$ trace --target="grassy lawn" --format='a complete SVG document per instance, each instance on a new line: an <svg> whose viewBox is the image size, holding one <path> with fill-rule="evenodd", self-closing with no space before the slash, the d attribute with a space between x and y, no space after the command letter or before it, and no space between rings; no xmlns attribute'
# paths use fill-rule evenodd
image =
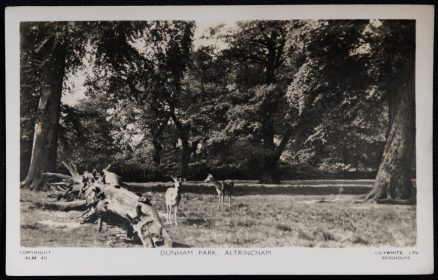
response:
<svg viewBox="0 0 438 280"><path fill-rule="evenodd" d="M363 194L369 187L365 181L356 183L352 182L332 182L328 184L317 183L284 184L280 186L259 186L255 188L242 182L237 186L231 209L226 206L224 211L217 210L217 197L213 187L203 187L199 184L190 184L184 190L178 213L179 226L166 224L164 198L163 193L167 187L156 184L133 184L131 189L147 191L153 196L152 204L159 212L165 226L177 247L336 247L346 247L413 246L416 242L416 206L381 205L366 203L357 204L353 203L357 198L356 194ZM34 206L33 201L47 200L47 193L22 191L21 214L21 235L22 247L142 247L127 239L124 230L106 225L101 233L97 233L97 225L80 223L81 212L75 211L65 212L44 210Z"/></svg>

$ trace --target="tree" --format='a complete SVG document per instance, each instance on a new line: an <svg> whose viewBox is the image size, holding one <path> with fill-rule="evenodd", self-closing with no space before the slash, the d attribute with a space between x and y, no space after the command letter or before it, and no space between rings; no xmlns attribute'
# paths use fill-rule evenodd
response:
<svg viewBox="0 0 438 280"><path fill-rule="evenodd" d="M223 51L225 57L233 61L231 79L234 84L230 88L234 97L233 107L229 111L229 122L226 129L229 133L246 134L253 134L250 137L254 144L258 141L261 145L260 149L255 147L254 151L258 151L257 158L261 159L262 165L260 171L260 182L279 183L278 164L280 157L286 146L293 131L289 116L284 110L286 86L291 75L285 75L293 66L285 64L286 57L288 33L296 28L296 22L282 21L250 21L238 23L234 31L224 36L229 47ZM292 47L293 43L288 45Z"/></svg>
<svg viewBox="0 0 438 280"><path fill-rule="evenodd" d="M40 93L40 87L41 83L40 78L39 69L36 65L34 47L35 34L24 31L25 27L23 25L20 34L21 38L20 43L20 95L20 172L20 179L24 180L27 174L29 168L32 152L32 148L35 120Z"/></svg>
<svg viewBox="0 0 438 280"><path fill-rule="evenodd" d="M59 140L60 148L58 152L59 157L66 161L74 162L79 167L90 171L94 169L103 169L120 150L120 147L115 145L115 142L111 134L113 130L113 124L107 118L106 109L108 105L101 99L90 97L84 99L73 105L61 104L61 115L59 133Z"/></svg>
<svg viewBox="0 0 438 280"><path fill-rule="evenodd" d="M37 76L29 79L33 81L41 81L38 107L35 119L32 153L28 173L21 185L34 189L40 188L43 182L41 172L53 171L56 167L58 144L59 123L61 110L61 99L66 73L74 73L82 63L86 51L87 42L102 36L105 30L101 28L98 22L34 22L21 24L22 52L22 64L27 65L32 65ZM101 50L101 54L117 52L112 45L106 45ZM124 32L135 32L135 29L129 29ZM22 85L26 85L26 79L22 79Z"/></svg>
<svg viewBox="0 0 438 280"><path fill-rule="evenodd" d="M194 23L186 21L156 21L152 22L135 22L107 23L102 27L107 31L94 41L97 46L96 51L107 50L109 46L119 46L111 52L105 51L105 55L96 59L95 75L89 85L96 88L102 88L97 79L102 78L109 82L105 85L108 96L117 108L119 102L130 102L140 115L139 119L143 121L142 125L152 134L152 138L155 148L154 158L158 164L161 159L161 136L170 119L179 135L181 149L180 158L180 175L186 177L191 154L197 145L197 140L191 141L192 125L190 116L184 109L196 108L186 101L182 82L187 66L190 61ZM126 29L132 29L133 26L136 32L126 33Z"/></svg>
<svg viewBox="0 0 438 280"><path fill-rule="evenodd" d="M415 63L415 26L413 21L311 21L306 24L309 31L305 44L307 60L296 74L289 88L288 94L292 107L298 108L301 117L306 113L311 119L312 127L321 127L331 123L326 120L336 118L344 123L350 122L374 106L381 104L383 100L387 100L389 115L389 123L384 151L374 186L368 197L375 199L412 199L411 169L415 130L415 97L414 93Z"/></svg>
<svg viewBox="0 0 438 280"><path fill-rule="evenodd" d="M364 141L363 135L368 133L373 134L374 130L369 128L370 112L377 112L378 102L373 103L366 101L370 82L367 72L367 60L361 53L361 47L363 43L361 39L363 30L368 23L367 21L304 21L298 36L305 59L298 70L294 75L287 92L291 106L296 112L296 117L300 132L294 140L294 147L301 149L305 147L306 153L312 164L322 164L325 169L329 163L332 172L335 166L341 167L337 172L347 169L353 159L357 171L359 163L360 153L359 143ZM369 139L370 143L375 139Z"/></svg>
<svg viewBox="0 0 438 280"><path fill-rule="evenodd" d="M397 199L415 201L415 190L411 182L412 171L413 153L415 145L415 21L391 21L374 22L370 27L372 31L369 38L372 43L371 52L371 61L376 66L372 73L378 84L385 93L383 97L387 100L389 108L389 124L386 142L382 158L373 188L366 198L378 200L385 199Z"/></svg>
<svg viewBox="0 0 438 280"><path fill-rule="evenodd" d="M323 113L324 122L319 123L311 132L304 136L304 139L296 139L301 143L297 150L308 149L314 151L312 157L308 158L308 162L319 166L319 169L340 174L345 171L350 172L354 171L359 175L361 165L364 169L362 171L368 172L371 170L377 170L382 155L385 142L385 132L388 125L388 120L387 107L380 105L366 106L362 105L363 108L357 107L349 113L349 111L339 112L335 110ZM351 121L345 121L345 115L354 114L351 118Z"/></svg>
<svg viewBox="0 0 438 280"><path fill-rule="evenodd" d="M58 126L60 114L60 103L67 56L67 40L70 24L66 23L33 23L31 24L23 24L21 28L22 38L30 38L36 45L33 55L29 56L35 59L41 72L41 80L42 84L34 131L32 152L29 170L27 175L22 185L33 189L41 186L41 171L53 171L56 167L57 141ZM30 51L24 49L30 46L23 42L23 54Z"/></svg>

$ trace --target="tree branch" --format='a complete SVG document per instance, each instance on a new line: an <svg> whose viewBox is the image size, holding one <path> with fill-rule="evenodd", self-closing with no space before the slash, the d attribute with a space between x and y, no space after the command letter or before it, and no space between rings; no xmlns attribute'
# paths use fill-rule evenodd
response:
<svg viewBox="0 0 438 280"><path fill-rule="evenodd" d="M181 121L179 120L178 119L176 115L173 106L169 112L169 114L175 125L180 132L184 131L184 127Z"/></svg>
<svg viewBox="0 0 438 280"><path fill-rule="evenodd" d="M77 173L77 169L72 162L68 163L67 164L64 160L63 163L62 161L63 165L67 168L73 178L74 177L80 176L78 172Z"/></svg>
<svg viewBox="0 0 438 280"><path fill-rule="evenodd" d="M276 50L275 58L274 63L274 68L276 69L281 66L281 65L283 61L281 58L282 58L283 50L285 44L285 40L281 40L280 44Z"/></svg>
<svg viewBox="0 0 438 280"><path fill-rule="evenodd" d="M195 153L198 145L200 141L199 139L194 141L193 140L191 147L191 153Z"/></svg>
<svg viewBox="0 0 438 280"><path fill-rule="evenodd" d="M158 127L157 130L154 131L154 138L162 134L163 131L167 125L168 122L170 118L170 115L168 114L163 121Z"/></svg>
<svg viewBox="0 0 438 280"><path fill-rule="evenodd" d="M250 55L246 55L246 58L262 65L266 66L267 63L268 65L268 61L269 60L261 58L264 56Z"/></svg>
<svg viewBox="0 0 438 280"><path fill-rule="evenodd" d="M61 178L59 179L67 180L71 180L71 176L63 174L57 173L46 172L41 174L44 176L51 177Z"/></svg>
<svg viewBox="0 0 438 280"><path fill-rule="evenodd" d="M289 128L284 135L280 143L275 150L275 158L278 160L280 157L282 153L285 148L286 147L291 135L292 135L293 129L294 128Z"/></svg>
<svg viewBox="0 0 438 280"><path fill-rule="evenodd" d="M284 134L282 139L280 143L277 147L275 151L275 156L277 160L279 159L282 153L287 145L289 140L293 133L294 131L297 136L301 134L303 130L303 123L300 124L296 126L292 127L291 127L287 129L285 134Z"/></svg>

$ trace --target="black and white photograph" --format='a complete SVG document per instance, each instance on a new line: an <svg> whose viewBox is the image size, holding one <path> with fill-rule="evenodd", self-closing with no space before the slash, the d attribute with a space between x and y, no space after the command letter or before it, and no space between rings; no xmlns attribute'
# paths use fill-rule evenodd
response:
<svg viewBox="0 0 438 280"><path fill-rule="evenodd" d="M222 248L227 255L272 255L271 248L374 248L412 248L417 246L418 238L419 172L417 119L422 109L415 106L420 94L417 87L417 20L408 18L308 19L243 19L233 19L62 20L24 20L19 22L19 109L19 181L12 188L19 190L19 248L132 248L161 251L160 255L199 254L193 248L206 248L205 254L218 254L212 248Z"/></svg>

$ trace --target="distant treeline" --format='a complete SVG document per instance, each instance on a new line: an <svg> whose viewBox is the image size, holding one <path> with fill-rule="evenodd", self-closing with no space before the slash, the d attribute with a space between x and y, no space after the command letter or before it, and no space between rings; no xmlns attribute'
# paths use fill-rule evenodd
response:
<svg viewBox="0 0 438 280"><path fill-rule="evenodd" d="M293 165L281 165L279 168L279 176L281 180L295 180L318 179L374 179L376 175L377 170L367 171L362 170L326 171L307 165L299 164ZM111 170L119 174L128 182L152 182L156 181L163 182L171 180L169 176L177 174L177 171L164 170L155 168L144 168L140 167L136 164L130 165L121 163L115 163L111 166ZM252 180L260 179L257 170L239 169L232 167L210 168L201 164L190 166L190 172L186 179L194 181L204 181L209 172L219 179ZM99 171L101 167L97 168L89 164L79 164L78 167L82 172L86 170L91 171L95 168ZM58 172L68 172L62 165L58 165ZM415 172L413 172L415 177Z"/></svg>

